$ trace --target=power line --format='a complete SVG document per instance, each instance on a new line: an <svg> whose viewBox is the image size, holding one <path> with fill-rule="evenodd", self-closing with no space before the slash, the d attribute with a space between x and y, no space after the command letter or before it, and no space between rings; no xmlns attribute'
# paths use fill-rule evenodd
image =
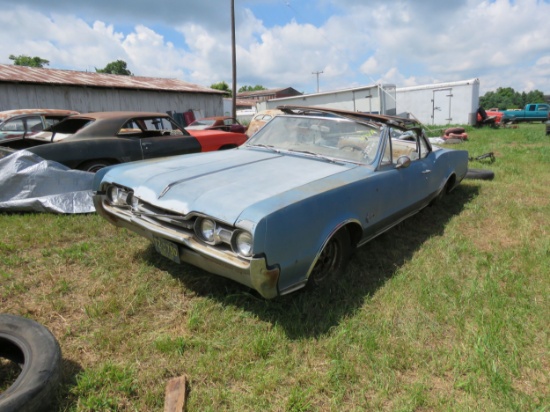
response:
<svg viewBox="0 0 550 412"><path fill-rule="evenodd" d="M312 74L316 75L317 79L317 93L319 93L319 75L323 73L323 71L315 71L317 72L312 72Z"/></svg>

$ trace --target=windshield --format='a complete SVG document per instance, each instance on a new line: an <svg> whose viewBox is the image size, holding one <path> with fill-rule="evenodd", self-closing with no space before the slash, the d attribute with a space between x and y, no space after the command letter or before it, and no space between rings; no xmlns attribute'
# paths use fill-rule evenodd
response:
<svg viewBox="0 0 550 412"><path fill-rule="evenodd" d="M345 119L333 117L321 117L284 115L275 117L254 135L248 142L247 146L261 146L279 150L302 152L319 156L365 164L370 164L374 161L381 140L380 136L381 130L377 124L364 124Z"/></svg>
<svg viewBox="0 0 550 412"><path fill-rule="evenodd" d="M189 126L213 126L216 120L214 119L199 119L201 120L197 120L191 123Z"/></svg>

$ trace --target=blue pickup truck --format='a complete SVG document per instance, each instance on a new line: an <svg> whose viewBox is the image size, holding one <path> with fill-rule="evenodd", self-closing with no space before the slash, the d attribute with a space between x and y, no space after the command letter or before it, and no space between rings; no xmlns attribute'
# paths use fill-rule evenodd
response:
<svg viewBox="0 0 550 412"><path fill-rule="evenodd" d="M527 104L523 110L506 110L502 112L502 118L501 122L507 123L528 122L536 121L545 122L550 120L550 105L543 103L539 103L535 104Z"/></svg>

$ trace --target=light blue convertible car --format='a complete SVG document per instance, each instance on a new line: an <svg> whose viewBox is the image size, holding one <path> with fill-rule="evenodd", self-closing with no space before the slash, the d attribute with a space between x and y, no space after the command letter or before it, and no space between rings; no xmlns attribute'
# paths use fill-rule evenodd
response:
<svg viewBox="0 0 550 412"><path fill-rule="evenodd" d="M267 299L286 294L307 286L315 286L325 278L342 272L353 250L429 205L458 185L467 173L468 155L466 151L432 147L418 123L407 119L320 108L286 106L278 108L285 113L274 118L239 148L218 152L194 154L131 163L105 168L96 173L94 202L97 212L114 225L127 228L151 240L159 253L177 262L186 262L254 289Z"/></svg>

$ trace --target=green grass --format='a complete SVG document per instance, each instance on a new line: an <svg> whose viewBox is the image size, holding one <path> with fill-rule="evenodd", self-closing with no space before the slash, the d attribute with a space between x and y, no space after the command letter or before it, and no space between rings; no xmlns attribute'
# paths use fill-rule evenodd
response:
<svg viewBox="0 0 550 412"><path fill-rule="evenodd" d="M157 255L149 242L129 232L112 227L96 215L0 214L0 311L31 317L47 326L57 338L63 351L62 382L57 391L54 411L163 411L165 385L171 377L186 375L189 382L188 411L546 411L550 410L548 341L550 252L550 142L541 124L528 124L515 129L468 129L469 141L451 148L467 149L472 157L492 151L497 158L493 164L472 161L470 167L492 169L496 176L494 181L464 181L453 193L356 251L344 276L312 292L294 294L267 302L239 285L187 265L179 266Z"/></svg>

